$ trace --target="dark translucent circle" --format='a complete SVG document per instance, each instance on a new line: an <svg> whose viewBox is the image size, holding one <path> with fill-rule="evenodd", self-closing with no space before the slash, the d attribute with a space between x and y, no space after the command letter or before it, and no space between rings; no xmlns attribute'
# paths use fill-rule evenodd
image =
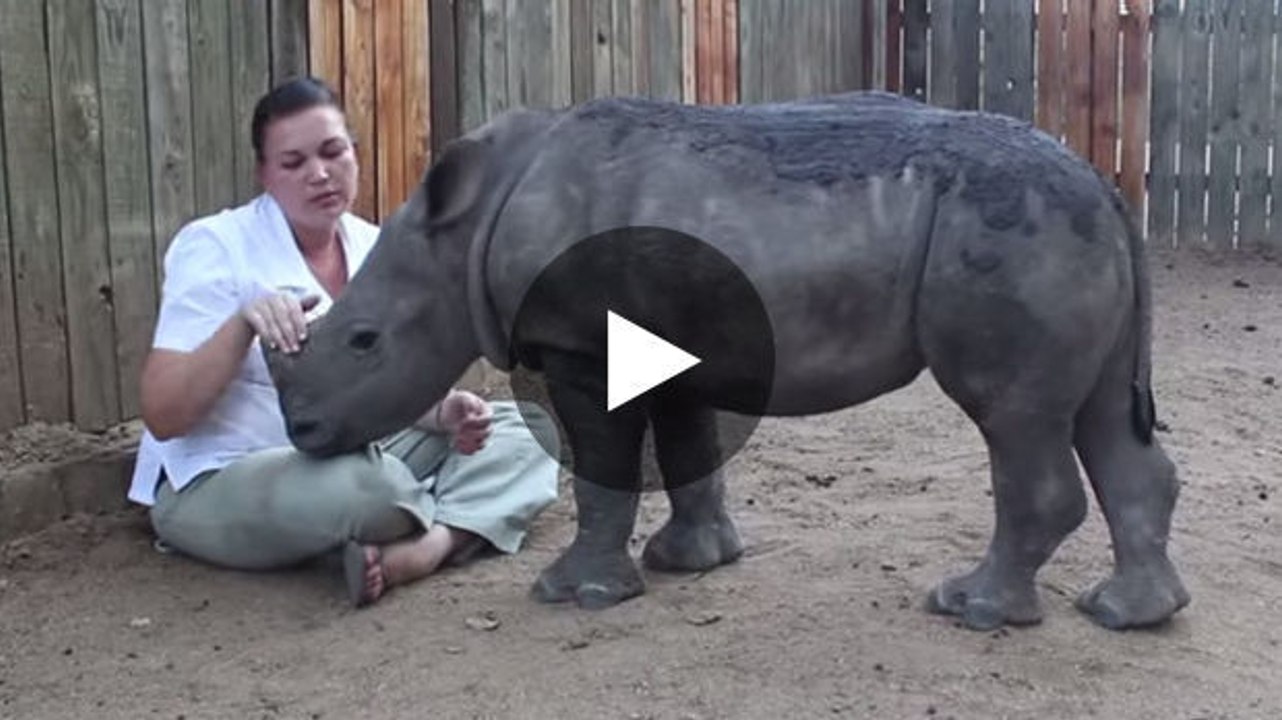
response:
<svg viewBox="0 0 1282 720"><path fill-rule="evenodd" d="M690 235L658 227L628 227L597 234L574 244L542 269L520 303L510 338L517 365L509 376L513 396L541 445L576 477L609 488L631 491L669 489L692 483L717 471L747 443L770 401L775 363L774 335L762 298L746 274L719 249ZM700 358L700 364L607 412L607 310Z"/></svg>

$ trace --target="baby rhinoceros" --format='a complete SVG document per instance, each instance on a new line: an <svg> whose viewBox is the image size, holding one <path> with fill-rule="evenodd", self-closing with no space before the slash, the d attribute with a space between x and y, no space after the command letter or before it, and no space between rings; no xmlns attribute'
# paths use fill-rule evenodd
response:
<svg viewBox="0 0 1282 720"><path fill-rule="evenodd" d="M698 238L731 259L756 288L774 331L774 368L766 415L797 416L846 408L902 387L928 368L942 390L976 423L988 447L996 524L985 558L969 573L944 580L929 595L927 606L976 628L1035 623L1042 617L1034 577L1063 539L1083 521L1088 505L1076 462L1079 457L1109 525L1115 559L1113 575L1080 596L1077 606L1109 629L1150 625L1168 619L1190 600L1166 552L1177 489L1177 472L1156 438L1150 378L1150 293L1143 244L1115 187L1059 142L1022 121L991 114L945 110L884 93L852 93L768 104L712 107L623 98L598 99L562 110L508 112L448 145L411 198L387 221L369 259L296 356L270 355L293 443L307 452L347 452L412 422L481 357L504 371L527 363L544 374L576 461L577 536L533 585L536 598L602 608L643 593L645 583L628 550L639 498L582 478L634 470L646 422L653 423L658 455L699 451L704 432L661 432L667 427L696 428L729 402L709 390L700 409L601 424L604 389L576 372L584 358L604 362L603 319L567 313L555 330L514 339L512 331L524 292L551 261L580 240L621 227L663 227ZM695 483L669 489L672 517L647 543L642 560L654 570L705 570L739 558L743 547L723 504L724 477L716 470ZM679 292L632 297L663 337L689 316Z"/></svg>

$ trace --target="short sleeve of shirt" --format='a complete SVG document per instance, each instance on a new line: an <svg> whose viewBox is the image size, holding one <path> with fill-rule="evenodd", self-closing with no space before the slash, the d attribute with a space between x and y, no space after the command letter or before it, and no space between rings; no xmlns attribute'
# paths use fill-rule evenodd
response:
<svg viewBox="0 0 1282 720"><path fill-rule="evenodd" d="M178 233L166 253L164 264L165 274L160 308L153 343L156 348L188 352L195 350L216 332L225 321L240 309L238 285L228 251L208 227L188 226Z"/></svg>

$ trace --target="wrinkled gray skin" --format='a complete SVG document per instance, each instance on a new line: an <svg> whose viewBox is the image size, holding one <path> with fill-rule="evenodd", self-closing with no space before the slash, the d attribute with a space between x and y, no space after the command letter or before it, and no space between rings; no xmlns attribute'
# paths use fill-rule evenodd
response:
<svg viewBox="0 0 1282 720"><path fill-rule="evenodd" d="M773 105L702 108L632 99L602 99L560 112L513 111L450 145L414 195L384 226L378 247L329 314L314 325L302 354L270 357L294 443L319 455L349 450L406 424L437 400L479 355L508 370L514 353L506 338L521 297L537 273L571 243L610 228L643 225L668 227L710 242L738 264L759 290L776 332L776 373L769 415L804 415L849 407L906 385L926 369L979 427L990 454L996 525L986 556L971 572L945 580L929 594L928 607L979 629L1041 620L1034 575L1088 511L1073 452L1080 457L1113 535L1115 571L1078 600L1079 608L1110 629L1165 621L1190 600L1165 550L1177 491L1176 470L1152 434L1149 292L1142 247L1115 190L1061 144L1022 122L990 115L950 112L885 94L851 94ZM542 572L532 591L537 598L602 608L644 592L642 577L627 551L638 497L575 480L579 534L560 558ZM584 476L635 472L644 417L604 417L602 390L578 383L567 352L605 353L586 328L547 332L521 351L539 357ZM670 493L672 517L646 546L642 560L655 570L701 570L734 561L743 548L724 506L720 473ZM706 418L686 417L657 450L676 453Z"/></svg>

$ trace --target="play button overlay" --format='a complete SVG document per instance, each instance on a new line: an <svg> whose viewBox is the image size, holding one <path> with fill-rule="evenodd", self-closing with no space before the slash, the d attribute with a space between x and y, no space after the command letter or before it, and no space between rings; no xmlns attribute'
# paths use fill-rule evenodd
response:
<svg viewBox="0 0 1282 720"><path fill-rule="evenodd" d="M586 237L538 261L527 243L520 263L503 267L504 282L527 288L516 305L507 337L514 366L509 376L513 396L540 445L576 477L601 486L628 491L674 489L716 473L748 442L770 402L775 366L775 338L764 304L749 274L722 249L690 235L659 227L626 227ZM733 241L722 241L733 252Z"/></svg>
<svg viewBox="0 0 1282 720"><path fill-rule="evenodd" d="M654 387L700 363L699 358L664 340L611 311L607 311L607 411L611 411Z"/></svg>

